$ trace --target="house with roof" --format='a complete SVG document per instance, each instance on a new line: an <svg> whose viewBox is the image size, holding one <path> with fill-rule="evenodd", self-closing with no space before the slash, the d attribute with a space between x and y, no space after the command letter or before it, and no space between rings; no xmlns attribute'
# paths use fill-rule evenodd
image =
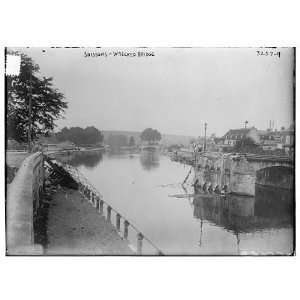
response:
<svg viewBox="0 0 300 300"><path fill-rule="evenodd" d="M289 153L294 147L294 131L292 126L291 126L287 129L283 128L279 131L275 129L276 130L267 129L269 130L263 131L259 131L260 140L260 144L261 144L263 150L267 150L272 151L279 149L283 150L287 153Z"/></svg>
<svg viewBox="0 0 300 300"><path fill-rule="evenodd" d="M295 139L295 128L293 123L288 129L284 129L279 132L280 136L283 147L286 153L290 153L294 151Z"/></svg>
<svg viewBox="0 0 300 300"><path fill-rule="evenodd" d="M280 135L278 131L277 130L273 131L269 130L265 131L261 130L262 131L259 131L260 140L260 144L263 150L268 151L273 151L277 149L282 149L282 144Z"/></svg>
<svg viewBox="0 0 300 300"><path fill-rule="evenodd" d="M237 142L242 140L246 138L250 138L254 143L259 144L260 140L259 133L258 135L258 130L254 127L250 127L252 128L231 129L223 136L224 141L224 145L234 147L237 143Z"/></svg>

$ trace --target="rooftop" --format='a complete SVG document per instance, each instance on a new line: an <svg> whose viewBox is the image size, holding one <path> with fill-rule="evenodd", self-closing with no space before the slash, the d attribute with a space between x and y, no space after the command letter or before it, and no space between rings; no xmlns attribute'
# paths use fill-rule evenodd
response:
<svg viewBox="0 0 300 300"><path fill-rule="evenodd" d="M252 128L245 128L235 129L231 129L223 136L225 137L227 135L243 135L248 133L252 130L255 129L256 131L256 128L254 127L250 127Z"/></svg>

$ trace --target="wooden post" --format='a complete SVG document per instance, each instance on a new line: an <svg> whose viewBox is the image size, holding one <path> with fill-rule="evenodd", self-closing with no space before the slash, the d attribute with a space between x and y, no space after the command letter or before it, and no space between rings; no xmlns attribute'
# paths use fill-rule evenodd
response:
<svg viewBox="0 0 300 300"><path fill-rule="evenodd" d="M205 129L205 133L204 146L204 151L206 151L207 146L206 143L207 145L206 140L206 133L207 129L207 125L206 121L204 125Z"/></svg>
<svg viewBox="0 0 300 300"><path fill-rule="evenodd" d="M128 229L129 223L126 219L124 222L124 239L127 239L128 237Z"/></svg>
<svg viewBox="0 0 300 300"><path fill-rule="evenodd" d="M138 233L137 238L137 254L140 255L142 254L142 242L144 237L142 233Z"/></svg>
<svg viewBox="0 0 300 300"><path fill-rule="evenodd" d="M111 209L113 209L109 206L107 206L107 221L110 222L111 222Z"/></svg>
<svg viewBox="0 0 300 300"><path fill-rule="evenodd" d="M96 208L99 212L100 204L100 200L99 196L96 196Z"/></svg>
<svg viewBox="0 0 300 300"><path fill-rule="evenodd" d="M120 222L121 216L118 212L116 215L116 227L119 232L120 230Z"/></svg>
<svg viewBox="0 0 300 300"><path fill-rule="evenodd" d="M102 200L100 200L100 203L99 212L102 216L103 215L103 211L104 201Z"/></svg>

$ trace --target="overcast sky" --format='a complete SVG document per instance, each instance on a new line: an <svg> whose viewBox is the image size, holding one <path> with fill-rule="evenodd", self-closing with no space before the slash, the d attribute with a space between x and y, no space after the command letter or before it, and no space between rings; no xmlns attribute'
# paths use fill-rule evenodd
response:
<svg viewBox="0 0 300 300"><path fill-rule="evenodd" d="M147 127L155 128L164 133L198 136L204 134L204 122L208 122L208 134L215 133L222 136L228 129L244 127L244 121L248 119L249 125L261 129L266 129L270 120L274 120L277 128L289 126L292 120L292 90L293 84L292 75L293 57L291 49L273 49L274 52L280 51L280 56L257 56L257 50L264 49L248 48L169 48L144 49L140 48L122 49L95 48L65 49L33 48L28 49L14 48L31 56L40 67L41 75L54 78L54 84L65 96L69 106L64 119L57 122L60 128L64 126L94 126L101 130L128 130L141 131ZM85 52L109 53L118 50L137 53L137 51L154 52L155 57L85 57Z"/></svg>

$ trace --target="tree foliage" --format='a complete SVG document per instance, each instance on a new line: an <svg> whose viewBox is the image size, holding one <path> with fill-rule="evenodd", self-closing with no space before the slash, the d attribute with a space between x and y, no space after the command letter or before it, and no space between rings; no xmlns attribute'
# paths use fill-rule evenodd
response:
<svg viewBox="0 0 300 300"><path fill-rule="evenodd" d="M7 124L7 137L12 138L20 142L24 142L27 140L27 136L29 121L29 115L28 111L29 107L29 99L31 94L32 104L32 126L31 137L34 141L40 134L47 135L55 128L55 120L61 118L64 111L67 107L67 102L64 101L64 95L55 88L53 86L53 78L39 77L39 67L29 56L10 51L8 54L21 55L21 64L19 76L6 76L7 114L6 122Z"/></svg>
<svg viewBox="0 0 300 300"><path fill-rule="evenodd" d="M155 142L161 140L161 136L160 132L155 129L150 128L146 128L141 134L141 136L140 136L142 141Z"/></svg>
<svg viewBox="0 0 300 300"><path fill-rule="evenodd" d="M70 141L76 144L77 145L92 145L99 144L103 142L103 134L96 128L92 126L91 126L84 129L80 127L73 127L69 128L65 127L59 132L56 135L57 140L61 142L64 141Z"/></svg>
<svg viewBox="0 0 300 300"><path fill-rule="evenodd" d="M257 153L260 149L259 145L256 144L254 140L249 137L244 137L236 143L233 149L234 152L245 153Z"/></svg>

